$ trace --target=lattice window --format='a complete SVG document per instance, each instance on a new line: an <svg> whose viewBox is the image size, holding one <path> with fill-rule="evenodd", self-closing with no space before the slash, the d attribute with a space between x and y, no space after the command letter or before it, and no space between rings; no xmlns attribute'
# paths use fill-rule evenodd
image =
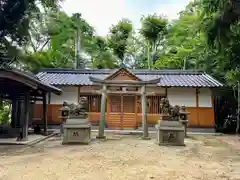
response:
<svg viewBox="0 0 240 180"><path fill-rule="evenodd" d="M85 96L83 97L87 97L89 106L89 112L100 112L101 110L101 95L82 95L79 97Z"/></svg>
<svg viewBox="0 0 240 180"><path fill-rule="evenodd" d="M134 113L135 111L135 97L133 96L123 96L123 112L126 113Z"/></svg>
<svg viewBox="0 0 240 180"><path fill-rule="evenodd" d="M111 97L110 111L111 112L121 112L121 97L119 96L111 96L110 99Z"/></svg>
<svg viewBox="0 0 240 180"><path fill-rule="evenodd" d="M147 99L147 113L152 114L160 114L160 102L161 98L163 98L166 96L148 96ZM137 101L138 109L138 113L141 113L142 112L141 97L138 97L138 103Z"/></svg>

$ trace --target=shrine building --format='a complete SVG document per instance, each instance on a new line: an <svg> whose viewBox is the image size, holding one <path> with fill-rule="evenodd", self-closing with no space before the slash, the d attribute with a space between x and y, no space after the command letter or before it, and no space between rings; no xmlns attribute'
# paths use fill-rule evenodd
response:
<svg viewBox="0 0 240 180"><path fill-rule="evenodd" d="M117 129L136 128L142 123L142 116L141 95L145 93L147 100L147 124L152 125L158 123L160 112L160 99L164 97L168 98L171 105L185 106L190 113L188 127L214 127L215 123L214 106L214 93L216 89L223 87L223 84L204 72L200 71L186 70L149 70L137 69L131 70L124 68L118 69L44 69L36 75L42 82L61 89L62 93L60 96L53 93L48 93L47 100L47 116L48 124L60 124L60 109L64 100L75 103L78 102L81 96L87 96L89 104L89 121L93 124L98 124L100 117L102 91L106 94L105 112L106 126L112 129ZM41 102L36 102L34 109L34 113L33 117L37 119L42 117L42 106ZM142 90L145 86L144 92Z"/></svg>

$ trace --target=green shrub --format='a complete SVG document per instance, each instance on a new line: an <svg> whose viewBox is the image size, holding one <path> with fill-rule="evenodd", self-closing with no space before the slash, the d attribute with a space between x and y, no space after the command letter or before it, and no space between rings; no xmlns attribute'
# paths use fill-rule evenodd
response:
<svg viewBox="0 0 240 180"><path fill-rule="evenodd" d="M5 106L1 109L0 110L0 124L9 124L10 122L11 117L10 119L11 108L7 105Z"/></svg>

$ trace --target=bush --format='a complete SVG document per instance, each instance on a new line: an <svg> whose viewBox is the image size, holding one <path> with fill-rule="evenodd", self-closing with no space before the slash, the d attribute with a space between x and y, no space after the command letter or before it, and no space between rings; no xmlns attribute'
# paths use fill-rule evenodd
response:
<svg viewBox="0 0 240 180"><path fill-rule="evenodd" d="M10 106L7 105L2 108L4 109L0 109L0 124L9 124L10 122L11 116L10 118L11 110Z"/></svg>

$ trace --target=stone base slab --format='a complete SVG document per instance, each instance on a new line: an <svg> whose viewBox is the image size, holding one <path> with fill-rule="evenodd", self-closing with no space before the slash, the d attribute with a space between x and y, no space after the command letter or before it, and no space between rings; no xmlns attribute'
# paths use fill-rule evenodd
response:
<svg viewBox="0 0 240 180"><path fill-rule="evenodd" d="M91 141L91 139L88 140L90 141L80 142L64 142L63 140L62 145L88 145Z"/></svg>
<svg viewBox="0 0 240 180"><path fill-rule="evenodd" d="M106 140L106 136L96 136L96 139L102 140Z"/></svg>
<svg viewBox="0 0 240 180"><path fill-rule="evenodd" d="M164 143L156 142L157 145L162 146L187 146L184 144L177 144L173 143L175 144L171 143Z"/></svg>
<svg viewBox="0 0 240 180"><path fill-rule="evenodd" d="M170 146L168 145L177 146L185 146L184 141L185 134L184 127L181 122L177 121L161 121L160 123L155 126L157 130L156 135L156 140L158 145L163 145Z"/></svg>
<svg viewBox="0 0 240 180"><path fill-rule="evenodd" d="M150 137L146 137L142 136L141 139L144 140L151 140L151 138Z"/></svg>
<svg viewBox="0 0 240 180"><path fill-rule="evenodd" d="M86 125L68 124L64 124L63 128L64 128L63 136L63 140L62 144L89 144L89 143L91 140L91 127L90 125Z"/></svg>

